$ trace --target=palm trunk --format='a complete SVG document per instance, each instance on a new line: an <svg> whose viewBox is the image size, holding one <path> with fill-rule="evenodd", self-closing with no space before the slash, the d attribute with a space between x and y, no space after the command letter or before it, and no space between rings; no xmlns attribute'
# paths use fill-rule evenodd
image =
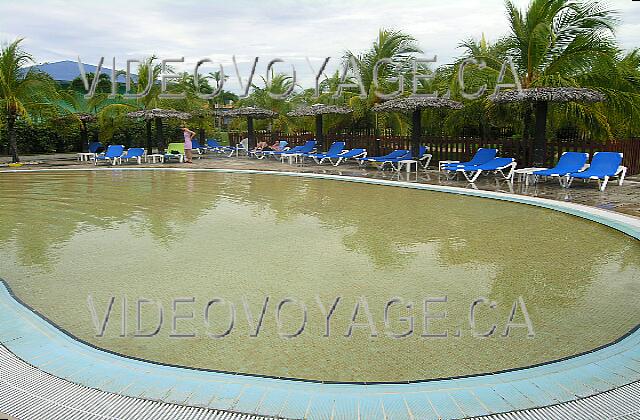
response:
<svg viewBox="0 0 640 420"><path fill-rule="evenodd" d="M17 164L20 160L18 155L17 140L15 130L15 116L10 114L7 118L7 128L10 148L10 152L12 157L12 162Z"/></svg>

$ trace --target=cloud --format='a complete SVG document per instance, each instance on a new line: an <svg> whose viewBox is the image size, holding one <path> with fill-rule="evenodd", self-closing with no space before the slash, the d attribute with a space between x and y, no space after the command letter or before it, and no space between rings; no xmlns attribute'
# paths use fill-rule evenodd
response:
<svg viewBox="0 0 640 420"><path fill-rule="evenodd" d="M449 0L445 2L421 0L352 0L298 1L282 0L260 1L238 0L232 1L130 1L88 2L53 0L37 0L26 2L0 2L0 41L25 36L25 47L40 62L76 59L79 54L85 62L95 64L103 55L108 63L114 55L122 68L127 58L139 58L153 54L166 58L185 57L185 65L177 68L191 71L197 60L207 57L216 62L211 71L220 63L225 64L225 72L235 78L235 73L231 65L231 56L235 54L244 75L256 55L260 57L259 74L263 75L268 61L277 57L293 62L306 86L314 80L304 58L314 57L318 66L322 57L332 56L330 70L336 69L345 50L360 51L369 47L380 28L400 29L416 37L426 56L437 55L439 64L450 62L461 52L456 48L462 39L484 35L490 40L508 33L503 0ZM617 32L621 45L628 49L640 45L640 2L616 2L614 6L621 10L622 23ZM518 7L525 7L529 0L515 0Z"/></svg>

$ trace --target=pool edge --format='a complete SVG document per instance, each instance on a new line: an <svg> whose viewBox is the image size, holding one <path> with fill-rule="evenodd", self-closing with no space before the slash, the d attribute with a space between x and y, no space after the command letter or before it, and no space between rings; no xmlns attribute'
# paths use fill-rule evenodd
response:
<svg viewBox="0 0 640 420"><path fill-rule="evenodd" d="M264 174L282 176L292 176L304 178L323 179L400 187L473 196L532 205L562 212L603 224L640 240L640 219L630 216L584 205L534 197L505 193L417 183L338 175L308 173L238 169L154 168L95 168L59 169L50 169L18 170L0 171L6 173L58 172L73 171L155 171L208 172L251 174ZM296 384L309 384L315 387L365 387L357 393L365 393L376 388L388 389L398 387L406 389L396 391L402 393L415 391L406 388L424 386L430 383L440 382L441 389L448 389L447 381L451 382L450 388L459 389L462 381L488 377L495 379L491 383L501 383L503 378L498 378L511 373L521 374L525 371L530 371L549 365L557 365L612 348L631 337L637 339L632 347L636 354L640 353L639 324L625 335L610 343L580 354L531 366L516 368L503 371L450 378L429 379L424 381L369 383L348 383L342 382L332 383L316 381L276 378L267 376L249 375L215 371L203 371L211 374L230 375L236 378L241 376L261 380L289 382ZM61 333L65 334L78 342L89 346L95 351L106 352L114 356L178 370L191 369L177 366L171 366L135 359L93 346L78 339L61 329L37 312L23 303L14 296L3 280L2 284L11 297L20 305ZM547 398L551 404L563 403L550 393L551 398ZM461 404L454 404L463 415L469 414L461 410ZM506 411L532 408L529 406ZM516 381L526 381L526 378L520 377ZM278 413L260 413L268 415L278 415ZM319 389L313 392L325 392ZM483 414L470 413L477 416ZM556 370L563 371L558 366ZM596 386L593 391L599 391ZM530 401L535 406L535 401Z"/></svg>

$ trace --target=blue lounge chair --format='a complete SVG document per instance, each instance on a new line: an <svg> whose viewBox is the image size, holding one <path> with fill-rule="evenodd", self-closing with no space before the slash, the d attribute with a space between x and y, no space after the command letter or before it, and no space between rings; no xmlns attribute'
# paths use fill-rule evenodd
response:
<svg viewBox="0 0 640 420"><path fill-rule="evenodd" d="M587 166L587 162L589 157L589 153L571 152L564 152L554 168L535 171L532 174L536 176L553 177L557 177L560 181L561 185L566 176L571 173L582 171Z"/></svg>
<svg viewBox="0 0 640 420"><path fill-rule="evenodd" d="M356 148L333 155L328 154L320 159L317 164L322 164L327 161L334 166L338 166L349 159L355 159L362 158L366 157L367 152L366 149L360 148Z"/></svg>
<svg viewBox="0 0 640 420"><path fill-rule="evenodd" d="M421 167L426 170L429 166L433 155L428 153L429 149L427 146L421 145L419 151L419 157L417 160Z"/></svg>
<svg viewBox="0 0 640 420"><path fill-rule="evenodd" d="M397 171L400 169L401 161L406 161L415 160L411 151L407 151L404 155L397 154L399 155L383 160L378 161L382 163L378 169L382 170L388 165L392 167L390 168Z"/></svg>
<svg viewBox="0 0 640 420"><path fill-rule="evenodd" d="M321 158L328 156L334 156L339 154L343 152L345 147L346 143L342 141L332 142L332 144L326 152L320 153L309 153L304 156L306 157L313 158L317 164Z"/></svg>
<svg viewBox="0 0 640 420"><path fill-rule="evenodd" d="M258 159L262 159L266 157L278 155L289 150L288 145L288 141L282 140L279 143L279 149L281 149L277 151L273 150L254 150L249 153L253 155Z"/></svg>
<svg viewBox="0 0 640 420"><path fill-rule="evenodd" d="M303 156L310 153L315 149L317 142L314 140L309 140L302 146L296 150L293 149L280 153L281 160L284 160L285 157Z"/></svg>
<svg viewBox="0 0 640 420"><path fill-rule="evenodd" d="M285 153L296 153L303 148L303 144L298 146L294 146L294 147L279 151L272 151L268 154L275 157L278 157Z"/></svg>
<svg viewBox="0 0 640 420"><path fill-rule="evenodd" d="M77 157L79 161L85 161L83 160L89 161L95 159L96 155L104 153L104 148L101 142L91 142L88 147L87 152L81 152L77 153Z"/></svg>
<svg viewBox="0 0 640 420"><path fill-rule="evenodd" d="M234 154L238 157L241 151L247 155L248 157L249 155L249 140L248 138L244 138L232 148L233 150L229 153L228 157L230 157Z"/></svg>
<svg viewBox="0 0 640 420"><path fill-rule="evenodd" d="M96 154L96 153L100 153L100 150L98 149L104 149L102 143L98 142L93 142L89 144L88 148L88 152Z"/></svg>
<svg viewBox="0 0 640 420"><path fill-rule="evenodd" d="M382 163L390 160L399 158L403 158L410 154L410 151L401 149L399 150L395 150L388 154L383 156L371 157L364 157L355 159L362 165L367 163L374 162Z"/></svg>
<svg viewBox="0 0 640 420"><path fill-rule="evenodd" d="M483 164L488 162L495 158L496 158L498 150L491 148L479 148L476 152L471 160L467 162L450 163L443 166L442 170L443 169L447 171L455 171L458 169L464 168L466 166L474 166Z"/></svg>
<svg viewBox="0 0 640 420"><path fill-rule="evenodd" d="M138 164L142 164L142 157L143 157L145 153L145 149L143 148L129 148L124 155L122 155L119 159L122 164L122 160L129 161L130 159L134 159L137 160Z"/></svg>
<svg viewBox="0 0 640 420"><path fill-rule="evenodd" d="M94 160L94 164L97 165L99 161L109 161L112 165L116 165L118 161L124 152L124 145L109 145L105 153L96 156Z"/></svg>
<svg viewBox="0 0 640 420"><path fill-rule="evenodd" d="M206 153L207 149L201 145L197 139L192 139L192 150L196 150L198 154L201 154Z"/></svg>
<svg viewBox="0 0 640 420"><path fill-rule="evenodd" d="M456 173L462 173L468 181L474 183L483 172L493 172L500 175L509 181L513 176L517 164L513 158L494 158L488 162L477 165L466 165L455 170ZM504 173L505 170L509 170L507 174Z"/></svg>
<svg viewBox="0 0 640 420"><path fill-rule="evenodd" d="M267 149L269 150L264 150L256 147L255 149L249 151L248 155L250 156L248 157L254 157L258 159L262 159L266 157L271 155L276 150L271 150L271 148ZM278 142L279 150L277 151L283 151L287 149L288 142L283 140L282 140Z"/></svg>
<svg viewBox="0 0 640 420"><path fill-rule="evenodd" d="M218 153L228 153L236 150L233 147L220 145L218 141L215 139L207 139L206 142L207 146L207 150L209 150Z"/></svg>
<svg viewBox="0 0 640 420"><path fill-rule="evenodd" d="M623 154L616 152L596 152L589 167L583 171L574 172L567 175L567 187L569 187L574 179L582 179L586 181L591 180L597 180L598 182L600 191L604 191L610 178L619 177L619 185L622 185L628 169L622 165Z"/></svg>

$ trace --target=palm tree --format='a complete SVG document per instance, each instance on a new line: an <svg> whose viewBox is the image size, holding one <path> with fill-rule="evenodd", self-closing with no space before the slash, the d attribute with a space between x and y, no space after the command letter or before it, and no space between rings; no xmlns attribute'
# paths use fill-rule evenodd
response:
<svg viewBox="0 0 640 420"><path fill-rule="evenodd" d="M519 72L520 82L523 88L540 87L582 87L605 88L602 84L598 86L590 82L588 75L599 67L603 70L601 63L613 63L618 52L615 43L613 31L617 22L614 12L599 2L583 2L571 0L532 0L526 11L521 11L510 1L506 1L507 15L510 25L510 33L504 40L507 55L513 57ZM609 131L608 124L602 112L603 105L588 105L572 104L564 108L573 111L573 116L584 121L591 121L588 125L595 131ZM525 103L523 135L527 139L530 134L533 109ZM624 100L614 90L608 90L607 99L614 104ZM540 118L546 115L546 103L538 103L536 111ZM610 112L617 113L616 107L608 106Z"/></svg>
<svg viewBox="0 0 640 420"><path fill-rule="evenodd" d="M485 96L493 91L505 59L509 57L508 52L509 47L504 37L494 42L487 41L484 32L480 39L469 38L461 42L458 47L463 49L463 55L450 66L443 66L438 69L435 82L438 90L448 89L452 96L464 103L464 108L458 112L448 114L445 124L449 126L451 131L459 132L467 128L476 129L484 141L489 138L491 125L514 125L513 112L506 113L505 119L499 118L502 108L496 106L490 101L485 98L478 100L465 99L462 95L462 86L458 83L458 79L461 63L469 58L473 58L480 62L484 63L484 68L470 67L463 72L465 92L477 92L486 85ZM506 72L504 83L512 83L511 73Z"/></svg>
<svg viewBox="0 0 640 420"><path fill-rule="evenodd" d="M367 126L371 126L375 118L371 110L372 106L382 100L375 93L376 89L387 92L396 90L398 86L392 86L387 80L391 77L397 77L401 74L405 75L405 87L410 86L411 80L410 73L413 65L411 61L415 54L422 52L415 39L411 35L395 30L380 29L377 38L368 50L358 55L348 50L343 56L345 64L352 61L356 63L358 68L352 70L356 71L368 96L364 99L354 92L349 93L348 105L354 109L353 118L364 120ZM395 64L386 64L378 66L378 79L379 89L375 85L373 79L375 66L381 59L390 59ZM397 126L403 126L400 116L394 114ZM386 123L386 117L382 115L382 125Z"/></svg>
<svg viewBox="0 0 640 420"><path fill-rule="evenodd" d="M576 76L589 71L599 57L611 57L616 51L613 36L613 32L616 21L614 13L599 2L581 2L573 0L532 0L525 12L520 11L511 1L507 0L506 4L511 33L506 39L507 53L512 56L521 73L521 83L523 88L549 86L576 86Z"/></svg>
<svg viewBox="0 0 640 420"><path fill-rule="evenodd" d="M87 123L96 119L99 111L108 99L108 95L104 93L97 93L90 99L85 99L84 95L72 89L59 92L61 102L60 106L64 115L74 119L79 123L81 132L79 150L81 151L85 150L88 144L88 130Z"/></svg>
<svg viewBox="0 0 640 420"><path fill-rule="evenodd" d="M19 157L15 127L16 122L19 118L29 121L33 112L46 108L52 108L50 100L56 98L55 83L49 77L31 68L25 71L25 67L35 62L31 56L20 48L21 38L0 48L0 102L5 119L5 121L13 163L19 162Z"/></svg>
<svg viewBox="0 0 640 420"><path fill-rule="evenodd" d="M109 118L121 118L128 112L138 109L151 109L160 107L160 102L159 95L161 92L161 86L156 82L162 70L162 66L158 63L155 64L152 62L158 58L154 54L144 60L138 65L137 72L137 79L133 88L134 92L138 94L145 92L150 84L149 90L145 96L128 101L124 101L104 107L100 113L101 120ZM146 148L149 153L152 153L152 122L149 118L145 120L146 142ZM156 128L159 138L162 134L162 122L158 119L156 122Z"/></svg>
<svg viewBox="0 0 640 420"><path fill-rule="evenodd" d="M550 108L548 123L552 128L568 127L595 137L609 138L624 131L628 135L629 120L636 120L640 112L640 85L639 56L633 52L625 54L616 47L613 31L617 22L614 11L608 9L601 3L570 0L532 0L526 9L521 11L510 1L505 2L510 26L510 33L494 43L469 39L459 45L466 50L457 65L465 58L473 57L486 63L486 68L465 71L464 76L469 92L474 91L483 84L487 84L487 93L491 93L503 62L508 57L512 57L516 66L518 79L523 88L552 87L579 87L596 89L606 96L606 102L595 104L570 103ZM466 121L478 121L483 132L489 127L490 122L521 126L522 137L526 144L533 134L534 106L530 103L513 104L506 111L504 106L495 106L485 98L481 100L465 101L465 109L456 115L462 124ZM511 74L507 71L505 82L510 82ZM459 94L459 88L453 88L454 95ZM451 79L455 80L458 74L454 72Z"/></svg>
<svg viewBox="0 0 640 420"><path fill-rule="evenodd" d="M283 94L293 88L293 80L291 76L283 73L277 73L272 70L269 80L261 76L263 87L253 85L253 91L248 97L239 101L239 106L253 106L266 109L277 112L278 116L274 119L263 120L256 124L262 129L266 128L274 132L279 131L284 132L295 125L294 121L286 115L291 108L291 102L280 99L274 98L269 94ZM243 128L246 122L237 119L237 125Z"/></svg>
<svg viewBox="0 0 640 420"><path fill-rule="evenodd" d="M346 61L354 59L358 66L358 72L367 93L372 93L375 88L373 82L374 68L379 61L383 59L391 59L395 64L387 64L379 66L378 71L378 77L381 85L386 77L396 75L400 72L406 72L410 71L412 65L411 60L416 53L422 53L416 42L415 38L400 31L380 29L377 38L370 49L360 54L355 54L348 50L343 57ZM401 69L398 72L396 65Z"/></svg>

